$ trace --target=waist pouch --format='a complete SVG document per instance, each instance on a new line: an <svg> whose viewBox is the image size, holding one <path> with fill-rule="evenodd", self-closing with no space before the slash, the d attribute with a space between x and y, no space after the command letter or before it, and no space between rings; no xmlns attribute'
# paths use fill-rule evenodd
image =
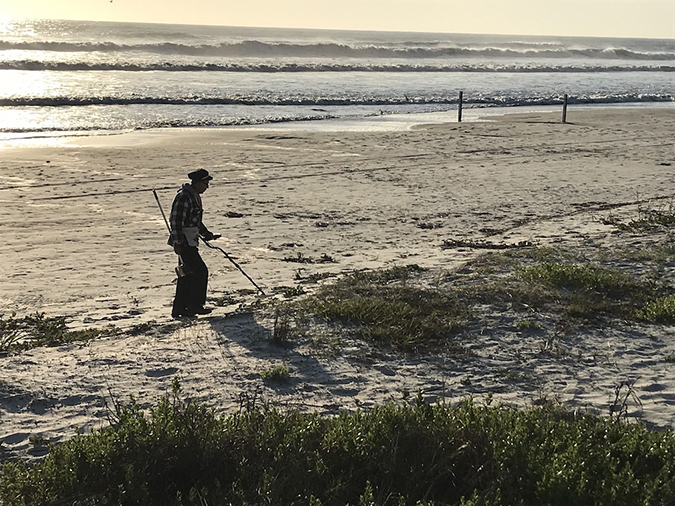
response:
<svg viewBox="0 0 675 506"><path fill-rule="evenodd" d="M199 231L198 227L185 227L182 229L183 235L184 235L189 246L198 247L199 241Z"/></svg>

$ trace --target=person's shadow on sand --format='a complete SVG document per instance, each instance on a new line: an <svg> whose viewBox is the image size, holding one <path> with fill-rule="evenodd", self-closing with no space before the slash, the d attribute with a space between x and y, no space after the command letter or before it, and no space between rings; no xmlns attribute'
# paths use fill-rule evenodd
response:
<svg viewBox="0 0 675 506"><path fill-rule="evenodd" d="M276 343L273 338L273 329L260 324L256 319L253 312L243 312L229 315L225 317L210 317L209 322L226 357L235 367L248 368L248 372L240 371L248 381L258 381L260 386L270 387L281 402L285 396L291 404L301 403L307 394L325 388L327 397L340 396L350 396L358 394L358 390L349 388L345 385L353 382L355 378L337 378L315 358L296 349L292 342ZM280 381L264 381L260 373L264 370L282 364L289 368L289 377ZM246 349L246 355L236 355L230 345L234 344ZM331 402L321 407L332 412L339 408ZM247 359L252 359L252 363L246 363Z"/></svg>

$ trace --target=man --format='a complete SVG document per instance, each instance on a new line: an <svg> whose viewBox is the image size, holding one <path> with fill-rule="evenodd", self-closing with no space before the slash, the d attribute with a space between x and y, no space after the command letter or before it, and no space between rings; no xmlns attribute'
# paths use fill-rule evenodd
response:
<svg viewBox="0 0 675 506"><path fill-rule="evenodd" d="M178 276L175 296L172 311L172 317L179 318L211 313L211 309L205 308L208 278L208 270L198 251L199 238L208 241L216 239L221 236L212 233L202 224L203 210L201 196L208 188L210 182L213 178L206 169L202 168L187 174L191 182L183 184L173 201L170 218L171 232L169 243L179 257L179 264L182 268L183 274Z"/></svg>

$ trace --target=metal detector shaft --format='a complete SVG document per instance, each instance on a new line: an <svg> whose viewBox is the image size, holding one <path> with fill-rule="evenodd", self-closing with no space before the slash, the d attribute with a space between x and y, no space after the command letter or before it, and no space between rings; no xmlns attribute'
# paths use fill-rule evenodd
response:
<svg viewBox="0 0 675 506"><path fill-rule="evenodd" d="M167 219L157 194L155 190L153 189L152 191L159 208L165 222L167 228L170 234L171 234L171 230Z"/></svg>
<svg viewBox="0 0 675 506"><path fill-rule="evenodd" d="M178 266L175 270L177 277L181 278L189 274L189 271L185 268L182 257L181 255L178 255ZM161 203L155 190L153 189L152 191L159 208L162 215L168 231L171 236L171 230L170 226L163 209Z"/></svg>
<svg viewBox="0 0 675 506"><path fill-rule="evenodd" d="M206 246L212 249L216 249L223 253L224 256L244 275L259 291L263 296L266 296L265 292L261 289L249 275L234 261L226 251L219 247L213 246L206 241L202 239Z"/></svg>

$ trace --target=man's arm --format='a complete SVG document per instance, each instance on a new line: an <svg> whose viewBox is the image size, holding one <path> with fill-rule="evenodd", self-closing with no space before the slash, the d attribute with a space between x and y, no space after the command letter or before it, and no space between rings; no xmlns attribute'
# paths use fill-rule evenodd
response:
<svg viewBox="0 0 675 506"><path fill-rule="evenodd" d="M213 240L216 237L212 232L211 233L203 223L199 223L199 233L202 238L207 241Z"/></svg>

